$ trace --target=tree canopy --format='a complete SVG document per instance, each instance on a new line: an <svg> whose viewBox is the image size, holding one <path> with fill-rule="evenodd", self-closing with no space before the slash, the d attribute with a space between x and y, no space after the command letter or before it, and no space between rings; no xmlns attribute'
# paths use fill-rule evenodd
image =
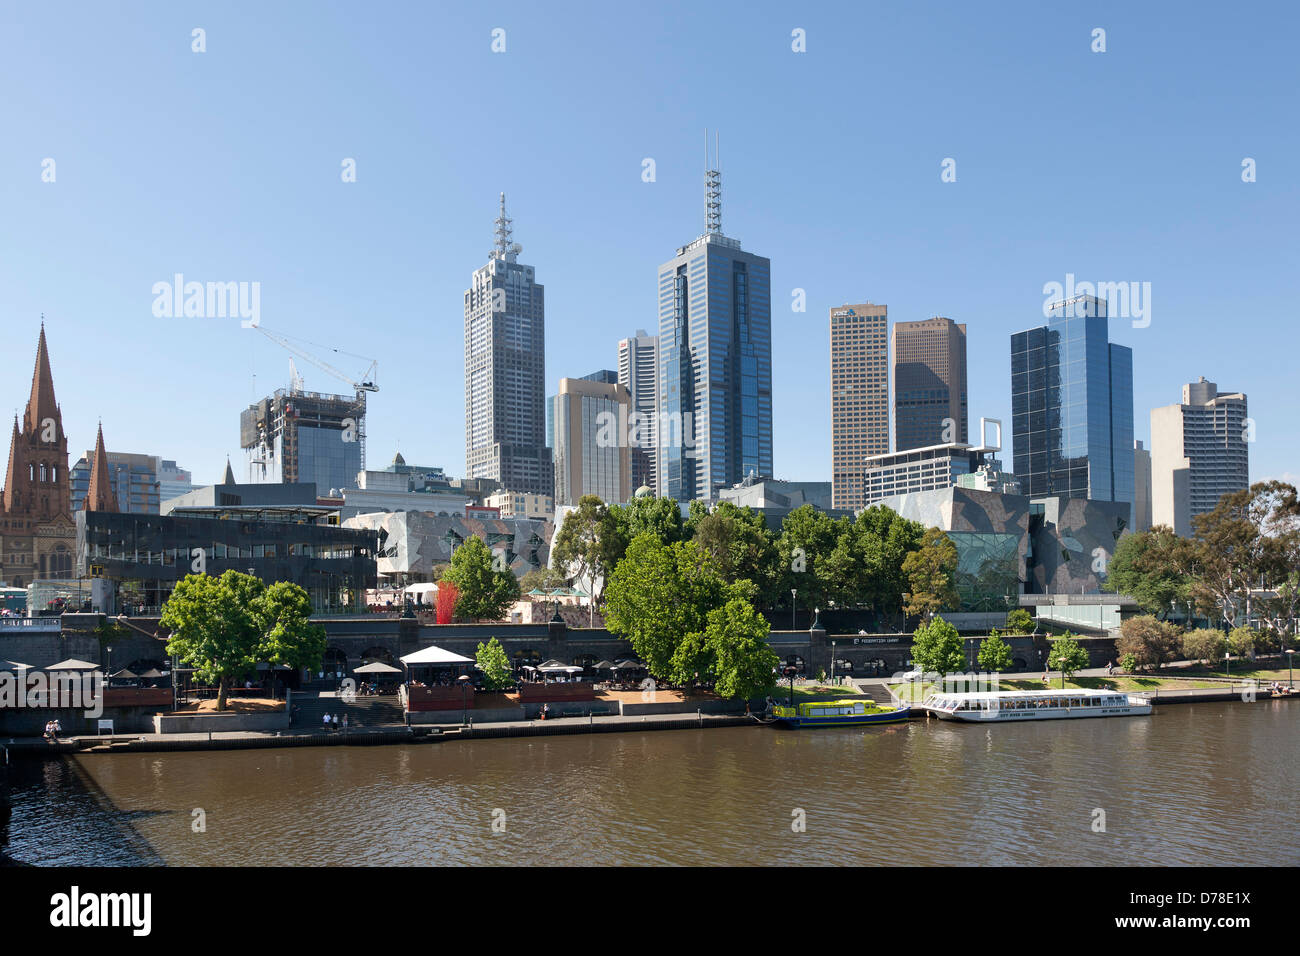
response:
<svg viewBox="0 0 1300 956"><path fill-rule="evenodd" d="M315 669L320 665L325 648L325 631L321 626L309 623L311 608L307 593L295 583L279 582L267 587L256 577L231 570L217 577L192 573L177 583L162 611L160 623L171 631L166 651L194 669L199 681L219 684L217 707L224 710L233 679L252 673L258 663Z"/></svg>
<svg viewBox="0 0 1300 956"><path fill-rule="evenodd" d="M955 627L940 617L935 617L918 627L913 636L912 655L914 665L926 673L936 672L942 675L964 671L966 664L964 644Z"/></svg>
<svg viewBox="0 0 1300 956"><path fill-rule="evenodd" d="M455 611L457 616L474 620L499 620L520 595L519 582L509 568L501 568L486 544L476 536L471 536L455 549L450 565L443 578L455 586L457 593Z"/></svg>

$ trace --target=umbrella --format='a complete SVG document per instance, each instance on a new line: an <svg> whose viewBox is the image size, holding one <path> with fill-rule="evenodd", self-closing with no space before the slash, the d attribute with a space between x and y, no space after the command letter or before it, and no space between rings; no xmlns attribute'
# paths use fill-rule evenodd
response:
<svg viewBox="0 0 1300 956"><path fill-rule="evenodd" d="M139 675L136 674L128 669L125 668L109 676L115 679L136 679Z"/></svg>
<svg viewBox="0 0 1300 956"><path fill-rule="evenodd" d="M622 661L612 666L612 670L621 670L640 669L646 667L643 663L635 661Z"/></svg>
<svg viewBox="0 0 1300 956"><path fill-rule="evenodd" d="M556 666L544 666L539 669L544 673L581 673L583 668L575 666L569 666L560 665Z"/></svg>
<svg viewBox="0 0 1300 956"><path fill-rule="evenodd" d="M167 676L155 668L151 668L139 676L146 679L155 679Z"/></svg>
<svg viewBox="0 0 1300 956"><path fill-rule="evenodd" d="M359 674L401 673L400 669L380 662L374 662L354 669L353 673Z"/></svg>
<svg viewBox="0 0 1300 956"><path fill-rule="evenodd" d="M600 670L603 669L613 669L613 663L607 660L603 660L593 665L594 669Z"/></svg>
<svg viewBox="0 0 1300 956"><path fill-rule="evenodd" d="M551 659L544 662L540 665L542 668L555 667L564 667L563 663L555 659Z"/></svg>
<svg viewBox="0 0 1300 956"><path fill-rule="evenodd" d="M69 659L45 668L46 671L88 671L99 670L101 666L89 662L76 659Z"/></svg>
<svg viewBox="0 0 1300 956"><path fill-rule="evenodd" d="M0 659L0 671L15 671L31 669L31 665L7 660Z"/></svg>

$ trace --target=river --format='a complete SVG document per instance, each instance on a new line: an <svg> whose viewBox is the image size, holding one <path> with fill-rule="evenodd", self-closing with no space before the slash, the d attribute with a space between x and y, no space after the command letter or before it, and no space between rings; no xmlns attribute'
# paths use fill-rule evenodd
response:
<svg viewBox="0 0 1300 956"><path fill-rule="evenodd" d="M763 727L459 741L437 744L95 756L18 761L11 769L12 813L7 854L28 863L101 865L578 864L1024 864L1297 865L1300 849L1290 837L1300 769L1299 706L1286 700L1258 703L1166 705L1149 717L1054 721L988 726L919 721L889 727L784 731Z"/></svg>

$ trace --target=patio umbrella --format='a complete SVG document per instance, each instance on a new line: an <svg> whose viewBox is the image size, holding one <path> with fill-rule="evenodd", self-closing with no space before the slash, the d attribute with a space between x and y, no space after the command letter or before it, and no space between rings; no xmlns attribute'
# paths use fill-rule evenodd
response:
<svg viewBox="0 0 1300 956"><path fill-rule="evenodd" d="M155 679L164 677L165 675L155 668L151 668L139 676L145 679Z"/></svg>
<svg viewBox="0 0 1300 956"><path fill-rule="evenodd" d="M32 669L31 665L7 660L0 659L0 671L15 671Z"/></svg>
<svg viewBox="0 0 1300 956"><path fill-rule="evenodd" d="M136 674L128 669L124 668L110 676L114 679L136 679L139 675Z"/></svg>
<svg viewBox="0 0 1300 956"><path fill-rule="evenodd" d="M92 671L101 669L99 665L76 659L68 659L45 668L46 671Z"/></svg>
<svg viewBox="0 0 1300 956"><path fill-rule="evenodd" d="M608 669L613 669L613 663L607 660L603 660L592 666L597 670Z"/></svg>
<svg viewBox="0 0 1300 956"><path fill-rule="evenodd" d="M543 662L541 666L542 668L557 667L564 667L563 663L554 659Z"/></svg>
<svg viewBox="0 0 1300 956"><path fill-rule="evenodd" d="M646 667L643 663L635 661L622 661L613 665L612 670L625 670L640 669Z"/></svg>
<svg viewBox="0 0 1300 956"><path fill-rule="evenodd" d="M380 662L374 662L354 669L353 673L358 674L402 673L400 669Z"/></svg>

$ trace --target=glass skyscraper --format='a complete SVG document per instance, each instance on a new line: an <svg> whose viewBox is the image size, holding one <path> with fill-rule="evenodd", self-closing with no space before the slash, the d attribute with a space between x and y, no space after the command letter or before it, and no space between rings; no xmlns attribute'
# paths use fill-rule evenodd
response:
<svg viewBox="0 0 1300 956"><path fill-rule="evenodd" d="M658 493L682 501L710 496L714 489L739 482L748 475L773 476L770 260L742 250L740 242L721 234L719 172L710 169L706 178L706 234L676 251L676 255L659 268L658 455L656 482Z"/></svg>
<svg viewBox="0 0 1300 956"><path fill-rule="evenodd" d="M1135 498L1133 421L1132 349L1109 343L1106 301L1090 296L1081 296L1049 306L1048 324L1011 335L1012 394L1013 470L1026 496L1054 495L1133 503Z"/></svg>

